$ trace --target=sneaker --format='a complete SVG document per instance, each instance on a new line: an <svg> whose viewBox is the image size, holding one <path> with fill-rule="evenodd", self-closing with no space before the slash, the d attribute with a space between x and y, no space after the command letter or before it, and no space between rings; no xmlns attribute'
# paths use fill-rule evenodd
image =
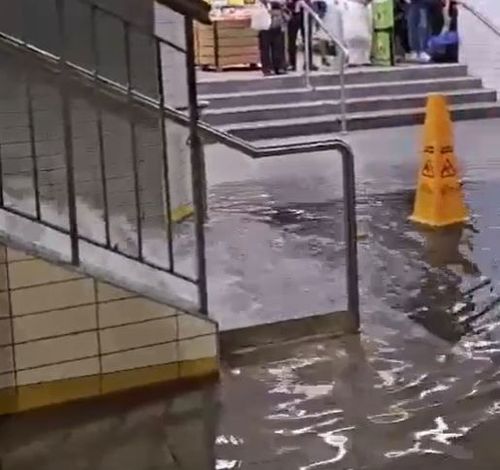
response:
<svg viewBox="0 0 500 470"><path fill-rule="evenodd" d="M418 59L418 54L415 52L412 52L405 54L405 59L409 62L416 62Z"/></svg>
<svg viewBox="0 0 500 470"><path fill-rule="evenodd" d="M418 57L418 61L422 63L427 63L431 61L431 57L425 52L421 52Z"/></svg>

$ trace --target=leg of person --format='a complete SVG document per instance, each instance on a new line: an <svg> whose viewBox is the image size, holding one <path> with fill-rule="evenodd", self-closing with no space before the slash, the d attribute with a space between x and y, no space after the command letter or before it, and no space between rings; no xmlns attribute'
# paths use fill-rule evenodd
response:
<svg viewBox="0 0 500 470"><path fill-rule="evenodd" d="M261 63L262 67L262 71L265 76L271 74L272 67L271 56L270 49L271 51L270 36L270 30L260 31L258 36L259 38L259 46Z"/></svg>
<svg viewBox="0 0 500 470"><path fill-rule="evenodd" d="M275 28L270 30L271 40L271 45L272 65L273 69L276 74L283 74L285 70L284 51L284 35L281 28Z"/></svg>
<svg viewBox="0 0 500 470"><path fill-rule="evenodd" d="M294 70L297 68L297 38L300 27L300 15L295 13L294 13L290 19L288 25L288 58L290 67Z"/></svg>
<svg viewBox="0 0 500 470"><path fill-rule="evenodd" d="M419 9L418 31L419 53L419 60L423 62L429 62L430 58L426 51L429 38L429 12L425 6L421 6Z"/></svg>
<svg viewBox="0 0 500 470"><path fill-rule="evenodd" d="M401 29L401 43L405 54L409 54L411 51L409 41L407 22L402 22Z"/></svg>
<svg viewBox="0 0 500 470"><path fill-rule="evenodd" d="M428 7L429 31L429 35L436 36L441 34L444 24L444 18L442 10L441 3L437 3Z"/></svg>
<svg viewBox="0 0 500 470"><path fill-rule="evenodd" d="M331 64L328 58L328 51L329 41L323 39L319 41L319 45L321 58L322 65L326 67L330 67Z"/></svg>
<svg viewBox="0 0 500 470"><path fill-rule="evenodd" d="M421 51L420 50L419 36L418 32L419 16L420 7L416 4L413 3L408 6L406 19L407 21L408 37L410 53L410 60L416 60L418 55Z"/></svg>
<svg viewBox="0 0 500 470"><path fill-rule="evenodd" d="M307 40L309 45L309 63L311 71L317 71L318 69L314 63L313 56L314 58L313 49L313 40L312 42L314 24L313 19L309 16L308 32L308 36ZM305 44L306 44L304 15L303 11L300 15L300 31L304 46L304 60L305 58Z"/></svg>
<svg viewBox="0 0 500 470"><path fill-rule="evenodd" d="M405 28L406 21L399 19L395 24L394 32L395 40L395 51L397 56L403 59L410 53L407 38L405 38L406 29Z"/></svg>
<svg viewBox="0 0 500 470"><path fill-rule="evenodd" d="M456 5L452 5L450 12L451 19L450 26L450 31L454 32L458 32L458 9ZM459 63L459 43L458 43L450 47L450 62Z"/></svg>
<svg viewBox="0 0 500 470"><path fill-rule="evenodd" d="M397 38L403 54L408 54L411 52L409 43L408 34L408 30L407 25L406 18L399 18L395 23L395 34Z"/></svg>

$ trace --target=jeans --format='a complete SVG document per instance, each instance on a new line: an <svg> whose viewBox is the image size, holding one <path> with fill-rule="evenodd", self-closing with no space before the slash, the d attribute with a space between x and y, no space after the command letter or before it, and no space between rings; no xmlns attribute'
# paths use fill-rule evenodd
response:
<svg viewBox="0 0 500 470"><path fill-rule="evenodd" d="M284 52L284 33L281 28L275 28L259 32L259 46L261 59L261 63L263 72L271 72L273 71L277 73L286 70L286 66Z"/></svg>
<svg viewBox="0 0 500 470"><path fill-rule="evenodd" d="M408 7L407 13L408 33L409 45L412 52L418 53L425 52L427 48L427 44L429 37L429 23L428 14L426 6L419 3L411 3Z"/></svg>

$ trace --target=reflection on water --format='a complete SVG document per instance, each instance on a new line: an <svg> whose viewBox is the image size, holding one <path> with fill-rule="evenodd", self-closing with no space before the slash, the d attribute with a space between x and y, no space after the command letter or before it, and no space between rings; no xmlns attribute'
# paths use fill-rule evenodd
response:
<svg viewBox="0 0 500 470"><path fill-rule="evenodd" d="M438 231L420 230L405 219L410 210L411 194L403 193L366 197L359 201L359 215L363 222L363 238L359 240L363 334L359 337L308 340L236 352L226 359L220 384L199 395L157 398L153 404L135 404L82 416L76 407L77 418L66 417L60 422L11 420L0 422L0 448L3 470L70 468L171 469L209 469L302 470L319 469L388 470L432 468L448 470L496 470L500 462L500 449L496 444L500 423L500 317L499 313L500 253L496 248L500 211L495 205L495 189L486 185L468 188L468 199L474 215L471 226ZM291 308L324 311L334 308L343 284L337 282L343 275L342 204L337 201L321 204L280 204L264 188L235 186L213 193L209 232L209 257L219 270L230 270L232 283L220 286L232 295L228 310L234 315L256 312L264 318L269 311ZM222 247L215 240L226 240Z"/></svg>
<svg viewBox="0 0 500 470"><path fill-rule="evenodd" d="M411 208L411 194L405 193L367 197L360 201L359 214L364 235L360 240L360 265L363 306L363 334L360 338L328 339L277 346L264 352L242 352L231 357L232 372L228 371L222 380L223 402L220 432L237 436L240 443L237 450L221 443L216 450L220 461L231 455L234 468L341 469L417 468L426 463L435 463L435 468L496 468L500 461L494 438L486 433L489 425L495 425L500 406L500 370L496 370L500 349L499 282L498 270L500 250L496 250L492 234L500 221L500 210L491 211L492 198L481 196L489 188L469 187L469 200L474 214L488 212L488 219L475 216L470 226L434 231L417 228L405 219ZM297 250L311 233L317 238L316 244L308 245L308 255L325 261L342 257L342 207L339 201L326 204L298 204L284 208L261 192L260 198L248 198L238 207L225 200L215 210L215 217L223 217L228 205L231 211L279 228L278 233L295 234ZM312 286L318 293L329 288L328 281ZM268 204L264 212L259 212L260 203ZM244 411L240 408L243 398L247 397ZM491 449L487 457L483 446Z"/></svg>

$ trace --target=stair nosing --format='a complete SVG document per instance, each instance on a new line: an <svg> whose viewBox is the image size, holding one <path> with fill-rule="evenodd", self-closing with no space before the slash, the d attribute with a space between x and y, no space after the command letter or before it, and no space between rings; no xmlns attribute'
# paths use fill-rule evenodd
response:
<svg viewBox="0 0 500 470"><path fill-rule="evenodd" d="M284 95L299 92L329 91L341 89L340 85L336 85L334 86L324 86L316 87L311 90L305 87L297 88L290 88L278 90L277 89L246 92L239 92L233 93L200 95L198 99L206 101L224 99L243 97L250 97L275 94L279 93ZM412 80L407 80L391 82L379 82L355 84L346 84L346 89L358 89L378 86L382 86L386 87L391 86L396 86L408 84L419 84L439 82L457 82L462 80L479 81L482 79L466 75L462 76L456 77L446 77L438 79Z"/></svg>
<svg viewBox="0 0 500 470"><path fill-rule="evenodd" d="M212 109L208 108L203 111L203 116L219 116L228 113L233 113L271 110L290 109L300 107L304 108L317 107L333 104L331 105L339 104L341 100L313 100L300 103L288 103L261 105L255 105L236 107L218 108ZM358 103L380 101L398 101L398 100L427 97L430 92L424 92L420 93L416 93L385 96L375 96L347 99L345 103ZM496 93L496 90L488 88L474 88L470 89L464 89L445 91L439 93L448 96L476 95L485 94Z"/></svg>
<svg viewBox="0 0 500 470"><path fill-rule="evenodd" d="M353 76L358 75L368 75L380 73L389 75L404 71L419 70L442 70L440 71L459 69L467 69L467 64L454 63L456 64L414 64L387 68L382 66L363 69L347 68L344 74ZM266 77L241 77L224 80L217 79L215 80L208 80L200 79L197 83L201 86L206 86L232 83L241 84L247 82L254 82L256 79L270 81L276 81L300 79L304 76L300 74L285 75ZM311 79L326 77L334 73L338 76L339 70L327 71L325 70L311 75Z"/></svg>
<svg viewBox="0 0 500 470"><path fill-rule="evenodd" d="M229 132L241 130L256 129L263 127L282 126L289 124L295 125L300 124L320 123L326 121L334 121L340 118L340 114L324 114L326 115L307 117L273 120L252 121L230 125L219 126L221 130ZM349 113L347 117L348 122L353 121L358 119L391 116L398 115L409 115L425 113L425 108L411 108L391 109L379 111L374 111ZM500 102L495 101L487 103L473 103L453 105L449 107L450 111L473 109L477 109L500 108Z"/></svg>

